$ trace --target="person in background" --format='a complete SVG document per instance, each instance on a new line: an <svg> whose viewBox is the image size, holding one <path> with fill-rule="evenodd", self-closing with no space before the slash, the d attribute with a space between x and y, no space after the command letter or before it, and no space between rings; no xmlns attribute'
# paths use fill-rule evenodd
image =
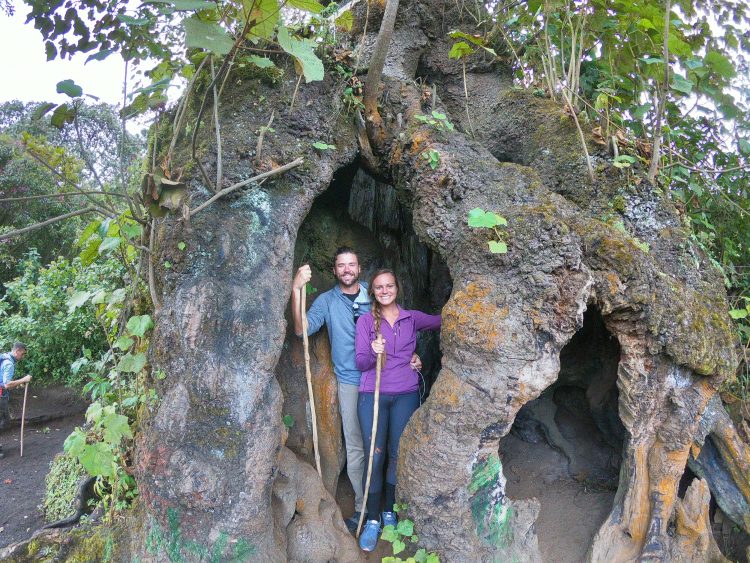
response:
<svg viewBox="0 0 750 563"><path fill-rule="evenodd" d="M31 380L30 374L14 382L15 368L16 362L22 360L26 353L27 348L25 344L16 341L13 346L11 351L0 355L0 430L4 429L10 420L9 405L9 390L27 383ZM5 455L1 444L0 444L0 459Z"/></svg>
<svg viewBox="0 0 750 563"><path fill-rule="evenodd" d="M376 547L381 528L380 503L384 494L385 510L382 514L382 525L398 525L393 507L395 503L396 473L400 437L409 419L420 403L418 374L412 360L416 345L417 332L423 330L438 330L441 325L441 315L430 315L419 311L403 309L396 304L400 285L393 271L383 268L375 272L369 284L369 292L372 303L370 312L362 316L357 324L355 341L356 355L356 366L362 373L359 386L358 414L366 461L369 457L374 411L374 393L376 381L376 361L378 354L383 354L380 385L379 410L372 467L372 472L366 507L366 521L359 539L360 549L371 552ZM386 454L388 459L384 482L383 476Z"/></svg>

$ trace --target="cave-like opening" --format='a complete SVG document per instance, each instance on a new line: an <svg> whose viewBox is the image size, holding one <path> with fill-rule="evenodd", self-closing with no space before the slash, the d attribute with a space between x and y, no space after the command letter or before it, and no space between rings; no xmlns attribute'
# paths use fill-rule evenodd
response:
<svg viewBox="0 0 750 563"><path fill-rule="evenodd" d="M511 499L537 498L542 506L536 528L543 559L561 562L583 560L593 537L611 510L618 483L622 452L626 431L618 415L617 369L620 356L620 344L609 332L599 311L591 305L584 315L583 325L561 352L559 378L537 398L521 408L508 435L501 440L500 453L507 482L506 492Z"/></svg>
<svg viewBox="0 0 750 563"><path fill-rule="evenodd" d="M356 250L362 267L361 280L368 281L371 274L378 268L389 268L395 271L401 283L399 303L402 307L433 313L439 312L450 295L452 284L448 269L444 261L419 240L413 229L408 195L400 194L396 188L373 179L355 163L337 171L328 189L317 197L298 232L294 258L294 269L303 264L310 264L313 274L310 285L316 290L308 297L308 305L322 292L331 288L336 282L332 272L333 255L338 247L349 246ZM335 401L336 387L328 350L328 337L324 328L310 339L310 346L313 377L321 396L316 398L321 456L323 460L323 479L329 491L335 494L345 518L353 511L353 494L346 472L343 438L339 430L340 420L338 412L329 406ZM286 445L296 453L314 464L311 437L311 418L307 401L301 340L294 335L291 311L287 309L287 334L276 372L284 395L283 412L290 424ZM440 370L439 334L423 333L418 336L417 351L423 362L422 395L426 397Z"/></svg>

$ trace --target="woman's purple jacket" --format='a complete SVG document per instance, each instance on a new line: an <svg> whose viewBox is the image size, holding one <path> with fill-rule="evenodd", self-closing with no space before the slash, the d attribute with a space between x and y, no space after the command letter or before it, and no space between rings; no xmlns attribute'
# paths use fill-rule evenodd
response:
<svg viewBox="0 0 750 563"><path fill-rule="evenodd" d="M417 330L435 330L441 327L441 316L428 314L414 310L404 310L399 307L399 315L393 327L383 318L381 322L381 332L385 341L386 361L381 372L380 393L401 394L415 391L419 388L417 372L410 367L411 358L415 350ZM376 375L376 354L372 351L371 342L376 339L373 315L367 312L357 320L355 343L356 357L356 366L362 373L359 388L359 392L374 392Z"/></svg>

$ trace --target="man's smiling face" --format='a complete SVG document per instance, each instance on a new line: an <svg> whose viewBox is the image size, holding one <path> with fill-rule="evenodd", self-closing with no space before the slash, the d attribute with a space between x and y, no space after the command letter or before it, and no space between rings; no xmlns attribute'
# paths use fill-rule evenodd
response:
<svg viewBox="0 0 750 563"><path fill-rule="evenodd" d="M333 271L334 275L342 288L351 288L357 283L360 273L360 268L357 256L352 253L342 253L336 257Z"/></svg>

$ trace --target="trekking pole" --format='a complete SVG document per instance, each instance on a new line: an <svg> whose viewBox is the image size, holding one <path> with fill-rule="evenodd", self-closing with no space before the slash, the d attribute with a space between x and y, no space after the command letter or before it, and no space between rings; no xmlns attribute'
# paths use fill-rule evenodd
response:
<svg viewBox="0 0 750 563"><path fill-rule="evenodd" d="M20 444L20 457L24 456L23 455L24 433L25 413L27 396L28 386L28 382L24 386L24 395L22 411L21 427Z"/></svg>
<svg viewBox="0 0 750 563"><path fill-rule="evenodd" d="M379 409L379 399L381 376L383 353L378 353L376 360L376 375L373 412L373 422L371 432L371 437L367 473L363 501L356 533L356 537L359 537L361 529L365 516L373 465L373 460L377 430ZM382 335L378 333L378 340L382 340Z"/></svg>
<svg viewBox="0 0 750 563"><path fill-rule="evenodd" d="M314 452L317 471L322 479L322 474L319 450L318 442L317 423L311 372L309 351L308 330L308 323L306 313L306 291L307 287L306 284L300 289L300 303L302 323L303 343L304 348L305 372L307 383L312 423Z"/></svg>

